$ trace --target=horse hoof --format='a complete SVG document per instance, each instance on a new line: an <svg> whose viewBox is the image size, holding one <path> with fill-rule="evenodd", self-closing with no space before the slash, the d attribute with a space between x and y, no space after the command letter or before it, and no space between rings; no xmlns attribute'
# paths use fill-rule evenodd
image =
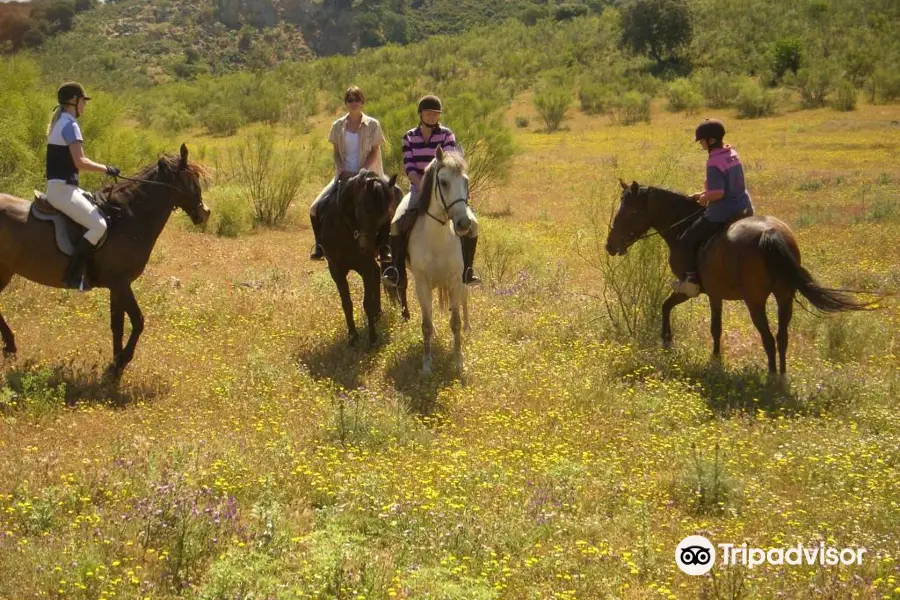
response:
<svg viewBox="0 0 900 600"><path fill-rule="evenodd" d="M356 347L356 346L358 342L358 336L351 336L348 341L348 345L351 347Z"/></svg>
<svg viewBox="0 0 900 600"><path fill-rule="evenodd" d="M401 314L404 321L409 321L410 319L410 314L408 309L404 307Z"/></svg>
<svg viewBox="0 0 900 600"><path fill-rule="evenodd" d="M4 358L14 358L18 350L14 347L11 348L7 347L2 350Z"/></svg>
<svg viewBox="0 0 900 600"><path fill-rule="evenodd" d="M105 378L110 379L116 381L120 379L124 368L115 363L111 363L106 369L104 375Z"/></svg>

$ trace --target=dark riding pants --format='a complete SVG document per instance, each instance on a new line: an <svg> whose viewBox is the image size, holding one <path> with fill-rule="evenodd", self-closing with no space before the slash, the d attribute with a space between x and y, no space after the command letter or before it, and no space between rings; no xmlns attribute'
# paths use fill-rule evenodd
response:
<svg viewBox="0 0 900 600"><path fill-rule="evenodd" d="M685 253L685 268L686 274L696 276L698 269L699 256L698 256L701 246L708 240L718 233L726 226L726 222L714 222L709 220L704 216L696 220L679 238Z"/></svg>

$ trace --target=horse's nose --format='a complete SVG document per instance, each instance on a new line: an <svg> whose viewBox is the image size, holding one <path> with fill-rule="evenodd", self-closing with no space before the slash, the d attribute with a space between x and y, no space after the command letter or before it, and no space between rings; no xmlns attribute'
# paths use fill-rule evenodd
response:
<svg viewBox="0 0 900 600"><path fill-rule="evenodd" d="M608 240L605 246L606 250L607 251L609 255L615 255L616 253L611 240Z"/></svg>
<svg viewBox="0 0 900 600"><path fill-rule="evenodd" d="M466 215L465 217L459 218L456 223L456 229L460 231L467 231L471 226L471 220Z"/></svg>

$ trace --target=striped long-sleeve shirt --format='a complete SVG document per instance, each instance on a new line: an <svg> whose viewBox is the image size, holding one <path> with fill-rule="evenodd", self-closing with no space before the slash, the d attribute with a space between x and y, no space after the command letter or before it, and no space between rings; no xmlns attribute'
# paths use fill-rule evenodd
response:
<svg viewBox="0 0 900 600"><path fill-rule="evenodd" d="M458 145L454 133L447 127L438 125L433 130L429 140L425 141L421 128L417 127L410 130L403 137L404 168L408 176L414 173L422 176L426 167L434 158L438 147L442 147L444 151L454 151L462 153L462 149ZM411 189L415 196L416 190L414 184Z"/></svg>

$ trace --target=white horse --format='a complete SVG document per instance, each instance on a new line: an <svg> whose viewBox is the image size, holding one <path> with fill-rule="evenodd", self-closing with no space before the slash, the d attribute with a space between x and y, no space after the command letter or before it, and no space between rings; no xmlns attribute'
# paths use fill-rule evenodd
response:
<svg viewBox="0 0 900 600"><path fill-rule="evenodd" d="M408 248L408 264L415 280L417 298L421 309L424 346L423 373L430 373L432 361L433 316L432 293L436 287L439 292L439 306L444 310L449 302L451 313L450 324L453 335L453 352L457 368L462 373L463 367L460 309L465 330L469 331L467 287L463 282L463 263L460 237L469 233L471 221L468 203L468 183L465 160L458 153L444 152L439 146L435 158L425 170L417 206L418 217L409 235Z"/></svg>

